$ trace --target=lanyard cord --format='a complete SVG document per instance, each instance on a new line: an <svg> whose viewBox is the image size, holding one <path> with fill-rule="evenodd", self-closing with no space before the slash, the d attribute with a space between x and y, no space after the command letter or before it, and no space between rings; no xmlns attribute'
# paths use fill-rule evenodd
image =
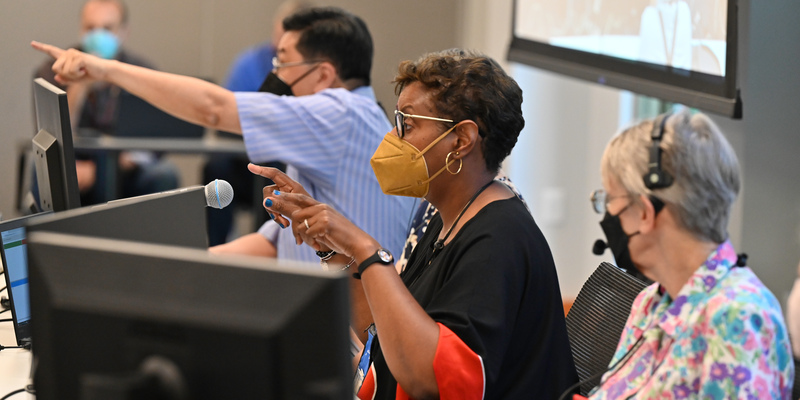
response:
<svg viewBox="0 0 800 400"><path fill-rule="evenodd" d="M456 219L445 234L444 238L437 240L434 244L434 256L437 251L442 249L446 240L447 240L453 229L458 223L465 212L478 196L495 181L491 180L477 191L461 210Z"/></svg>
<svg viewBox="0 0 800 400"><path fill-rule="evenodd" d="M426 269L422 265L430 265L433 260L439 251L444 247L444 243L449 236L453 228L458 222L464 213L479 195L495 181L492 180L479 189L461 210L455 221L448 230L444 238L437 241L432 245L433 249L430 255L425 254L425 259L414 263L417 267L409 269L404 269L403 272L408 272L408 276L401 275L408 288L411 288ZM420 248L414 248L415 257L423 257L422 252L428 249ZM408 261L412 261L410 255Z"/></svg>

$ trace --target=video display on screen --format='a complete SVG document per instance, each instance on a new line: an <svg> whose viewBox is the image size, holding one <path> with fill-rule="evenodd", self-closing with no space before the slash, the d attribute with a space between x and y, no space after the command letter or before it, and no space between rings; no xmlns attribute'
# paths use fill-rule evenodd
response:
<svg viewBox="0 0 800 400"><path fill-rule="evenodd" d="M724 77L726 72L726 52L728 0L531 0L517 0L515 14L515 36L520 38L560 47L629 60L645 62Z"/></svg>

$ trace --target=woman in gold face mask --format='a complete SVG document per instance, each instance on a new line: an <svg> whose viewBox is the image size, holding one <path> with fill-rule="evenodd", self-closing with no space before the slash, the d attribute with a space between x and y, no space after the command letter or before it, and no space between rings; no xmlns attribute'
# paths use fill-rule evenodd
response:
<svg viewBox="0 0 800 400"><path fill-rule="evenodd" d="M398 95L394 129L388 133L372 158L372 168L385 194L424 198L438 209L400 275L395 269L393 257L380 244L332 208L306 196L301 186L276 170L250 165L250 171L275 180L277 186L265 188L265 207L286 225L290 222L298 242L313 246L327 265L337 262L353 273L353 302L352 327L366 347L356 375L356 390L360 398L554 398L577 380L568 342L556 272L548 244L521 200L502 183L493 180L503 159L510 153L524 124L521 111L522 93L517 84L490 58L456 49L422 56L421 60L401 62L395 82Z"/></svg>

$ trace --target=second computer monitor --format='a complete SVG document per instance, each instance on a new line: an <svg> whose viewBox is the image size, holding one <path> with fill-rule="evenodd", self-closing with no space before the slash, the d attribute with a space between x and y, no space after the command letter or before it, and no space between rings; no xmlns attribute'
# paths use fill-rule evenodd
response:
<svg viewBox="0 0 800 400"><path fill-rule="evenodd" d="M62 212L38 218L29 225L29 232L45 231L142 242L180 246L204 249L208 247L206 215L207 206L204 186L195 186L165 192L122 199L102 204Z"/></svg>
<svg viewBox="0 0 800 400"><path fill-rule="evenodd" d="M78 185L75 158L66 92L53 85L41 78L36 78L34 82L34 97L37 126L37 131L32 141L37 180L39 203L39 208L45 211L61 211L80 207L80 195Z"/></svg>

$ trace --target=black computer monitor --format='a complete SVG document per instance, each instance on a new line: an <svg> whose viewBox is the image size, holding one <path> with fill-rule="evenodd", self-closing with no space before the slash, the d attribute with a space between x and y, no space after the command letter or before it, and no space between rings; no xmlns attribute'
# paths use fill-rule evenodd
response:
<svg viewBox="0 0 800 400"><path fill-rule="evenodd" d="M205 189L202 185L117 200L101 204L57 213L37 219L29 225L29 232L46 231L134 241L206 249L208 244Z"/></svg>
<svg viewBox="0 0 800 400"><path fill-rule="evenodd" d="M80 195L78 185L75 158L66 92L53 85L41 78L36 78L34 82L34 96L37 125L37 132L32 140L39 199L39 209L49 211L60 211L80 207Z"/></svg>
<svg viewBox="0 0 800 400"><path fill-rule="evenodd" d="M28 278L26 226L29 220L36 216L26 216L10 220L0 222L0 258L3 267L5 283L9 301L17 345L21 347L30 343L30 323L29 286Z"/></svg>
<svg viewBox="0 0 800 400"><path fill-rule="evenodd" d="M352 399L352 369L349 352L348 277L343 273L332 274L281 266L261 258L221 257L193 249L42 232L29 233L29 256L34 359L37 364L34 376L38 400L102 399L177 399L165 393L183 386L187 399Z"/></svg>

